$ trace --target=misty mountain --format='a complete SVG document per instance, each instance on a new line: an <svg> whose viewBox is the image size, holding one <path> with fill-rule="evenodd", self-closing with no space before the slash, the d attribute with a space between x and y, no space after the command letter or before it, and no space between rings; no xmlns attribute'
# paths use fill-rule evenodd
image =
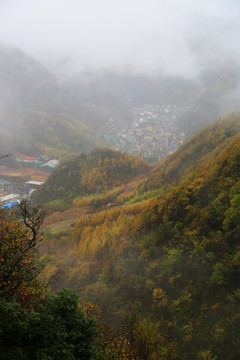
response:
<svg viewBox="0 0 240 360"><path fill-rule="evenodd" d="M240 107L238 93L240 76L239 69L236 63L223 63L215 66L208 66L193 79L187 79L179 77L167 77L163 75L152 78L142 75L123 74L119 75L107 72L101 75L99 79L105 88L111 88L114 94L118 96L125 105L132 106L143 106L146 104L175 104L179 106L184 106L189 105L189 111L183 115L179 121L179 127L190 137L206 126L225 114Z"/></svg>
<svg viewBox="0 0 240 360"><path fill-rule="evenodd" d="M146 104L168 104L180 106L185 106L189 105L189 109L179 120L179 128L186 133L188 137L193 135L206 126L225 114L238 108L239 106L239 98L238 94L240 75L237 64L230 62L206 66L195 78L189 79L181 77L172 76L156 75L156 77L150 77L143 74L123 73L116 73L108 71L100 72L95 74L91 73L87 73L83 76L74 77L74 79L68 81L66 86L73 90L81 91L84 101L97 103L101 99L102 103L108 100L113 107L123 103L126 108L135 107L142 107Z"/></svg>
<svg viewBox="0 0 240 360"><path fill-rule="evenodd" d="M40 64L17 48L0 44L0 93L1 97L0 104L0 110L15 110L17 106L19 110L30 106L38 110L42 110L49 111L60 104L60 89L57 80L53 74L52 74Z"/></svg>
<svg viewBox="0 0 240 360"><path fill-rule="evenodd" d="M143 74L138 74L124 73L120 74L106 71L100 74L97 79L105 89L110 89L127 107L136 106L143 106L146 104L168 104L187 105L195 101L199 93L199 87L197 82L193 80L189 80L179 77L173 77L161 75L156 75L156 77L149 77Z"/></svg>
<svg viewBox="0 0 240 360"><path fill-rule="evenodd" d="M215 66L209 67L200 73L199 80L202 85L202 91L199 95L199 97L187 113L184 114L179 120L179 127L186 133L187 137L190 137L209 124L210 124L222 116L229 112L239 108L239 96L240 74L238 64L228 63L217 67Z"/></svg>
<svg viewBox="0 0 240 360"><path fill-rule="evenodd" d="M79 152L100 144L95 138L95 130L110 118L119 119L128 119L130 107L148 104L175 104L179 106L189 105L189 111L179 119L179 126L188 136L193 134L225 113L238 107L239 70L237 66L231 63L207 68L195 79L187 79L179 77L162 76L151 77L127 73L116 73L108 71L96 73L83 73L61 81L52 73L39 63L17 48L0 44L0 124L1 152L11 151L32 152L51 152L51 154L57 154L74 151Z"/></svg>
<svg viewBox="0 0 240 360"><path fill-rule="evenodd" d="M9 109L14 110L18 105L19 109L29 107L36 110L51 112L62 112L67 110L77 115L92 111L89 108L91 104L93 108L96 106L105 107L113 105L114 108L121 107L112 94L100 93L100 89L91 90L93 96L90 97L85 95L89 92L85 86L80 87L78 82L73 79L71 83L63 85L52 73L39 63L17 48L0 44L0 92L1 96L0 105L0 109Z"/></svg>
<svg viewBox="0 0 240 360"><path fill-rule="evenodd" d="M122 113L123 108L120 104L109 100L107 105L105 100L101 101L86 101L86 97L82 96L82 91L61 84L56 77L43 66L20 50L12 46L0 45L0 131L1 143L0 150L4 152L9 151L27 151L31 148L33 152L44 151L49 147L57 148L60 150L76 151L78 152L93 146L95 142L94 138L95 128L100 125L114 114Z"/></svg>

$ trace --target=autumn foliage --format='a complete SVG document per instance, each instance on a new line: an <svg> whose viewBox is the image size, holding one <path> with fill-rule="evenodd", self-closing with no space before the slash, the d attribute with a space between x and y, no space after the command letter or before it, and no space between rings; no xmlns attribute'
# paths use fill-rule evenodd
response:
<svg viewBox="0 0 240 360"><path fill-rule="evenodd" d="M129 154L124 154L105 148L103 149L96 149L88 155L83 153L78 157L61 165L54 173L52 173L48 180L34 196L34 199L39 202L49 202L50 200L63 199L66 201L73 200L73 198L94 194L102 193L111 189L114 187L119 187L135 175L141 172L146 166L142 160Z"/></svg>
<svg viewBox="0 0 240 360"><path fill-rule="evenodd" d="M9 300L15 298L23 305L34 301L34 298L38 298L45 291L44 288L38 280L38 276L46 265L47 255L41 257L39 246L43 239L40 229L43 219L43 215L41 211L38 207L31 204L24 200L18 208L18 213L11 213L8 211L1 210L0 217L0 235L1 239L0 246L0 297Z"/></svg>
<svg viewBox="0 0 240 360"><path fill-rule="evenodd" d="M63 283L79 292L82 298L98 304L103 311L103 316L115 326L119 326L127 313L140 315L140 321L131 336L139 334L139 339L134 340L136 344L144 342L144 331L152 333L147 345L141 352L148 351L144 359L215 359L222 360L239 358L240 338L238 322L240 305L239 286L240 277L239 234L240 206L240 138L238 133L240 126L240 119L237 114L234 118L222 120L206 129L193 140L186 144L154 171L146 181L139 184L137 190L130 194L127 202L113 208L103 209L78 220L74 229L55 235L52 239L55 245L55 267L64 269ZM141 357L135 348L136 359Z"/></svg>

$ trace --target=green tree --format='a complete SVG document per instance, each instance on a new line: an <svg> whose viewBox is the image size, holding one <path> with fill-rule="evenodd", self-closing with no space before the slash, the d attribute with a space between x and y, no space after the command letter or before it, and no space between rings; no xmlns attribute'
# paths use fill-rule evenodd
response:
<svg viewBox="0 0 240 360"><path fill-rule="evenodd" d="M53 296L48 296L43 300L40 301L35 309L22 309L18 303L0 300L0 311L1 315L0 324L0 358L3 360L11 360L15 359L24 360L78 360L102 359L98 350L97 333L98 335L97 325L92 317L88 317L79 305L79 300L77 295L69 290L63 289Z"/></svg>

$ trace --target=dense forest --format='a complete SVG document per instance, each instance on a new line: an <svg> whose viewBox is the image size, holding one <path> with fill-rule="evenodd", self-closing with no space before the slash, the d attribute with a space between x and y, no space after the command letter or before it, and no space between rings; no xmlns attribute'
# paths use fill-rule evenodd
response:
<svg viewBox="0 0 240 360"><path fill-rule="evenodd" d="M194 103L190 110L179 120L179 126L187 132L187 136L194 134L200 125L209 123L223 111L228 102L227 91L238 86L238 78L223 69L210 79L203 74L200 82L196 83L177 78L160 78L153 83L142 76L126 77L105 72L84 85L80 77L61 85L46 69L17 49L0 48L1 74L1 105L0 120L1 148L6 152L17 149L21 152L36 155L42 153L59 158L65 155L73 157L54 170L44 185L32 197L33 203L23 202L16 211L0 210L0 307L1 315L0 338L1 359L26 359L49 360L54 359L161 360L213 360L240 359L239 306L240 250L239 246L240 148L240 112L232 113L202 130L161 163L146 164L142 159L106 148L93 147L105 145L95 137L97 125L103 124L110 116L127 117L125 105L142 105L145 90L159 102L159 96L170 103L185 104ZM59 227L51 227L58 217L63 219ZM127 82L130 87L128 92L123 92ZM18 61L13 60L13 53L18 55ZM165 84L163 93L158 84ZM223 100L223 109L217 102Z"/></svg>
<svg viewBox="0 0 240 360"><path fill-rule="evenodd" d="M70 360L78 359L95 360L133 358L139 349L134 345L134 341L141 338L136 329L143 324L138 319L132 328L133 342L128 342L124 332L113 332L103 319L101 312L96 306L89 302L81 301L75 291L63 289L54 294L49 294L49 286L52 281L51 277L46 280L42 273L49 260L50 255L43 251L44 239L41 227L44 217L43 210L24 199L19 206L13 210L0 210L0 231L1 237L0 254L0 355L2 360L18 359L55 360L59 359Z"/></svg>
<svg viewBox="0 0 240 360"><path fill-rule="evenodd" d="M129 154L123 154L107 148L97 148L88 155L83 153L78 157L64 163L53 172L46 183L42 187L34 196L34 199L39 202L43 202L60 199L64 199L66 202L73 199L77 196L82 196L100 193L113 188L118 187L125 183L133 177L147 168L142 159L133 156Z"/></svg>
<svg viewBox="0 0 240 360"><path fill-rule="evenodd" d="M79 217L74 228L48 235L53 251L51 262L46 271L50 274L60 270L61 274L55 286L56 290L63 285L75 289L83 301L91 301L102 309L104 318L116 329L129 329L129 333L124 332L126 339L135 344L135 359L238 359L240 346L238 325L239 311L239 228L240 140L239 136L240 122L239 113L234 113L205 129L184 145L170 157L151 170L151 174L127 192L124 186L116 189L115 195L119 202L112 207L93 207L98 198L103 200L112 185L112 192L117 184L108 182L108 177L102 177L101 193L93 195L91 201L87 202L87 196L81 192L81 187L76 188L75 197L71 206L80 207L86 204L93 206L90 215ZM54 191L56 180L51 183L51 177L45 188L49 193ZM136 340L133 336L138 330L144 338ZM73 185L81 182L81 176L75 175ZM108 165L116 170L116 159L112 163L108 161ZM63 175L57 179L65 185L66 179ZM95 153L83 161L91 163ZM99 166L106 170L104 160ZM60 200L64 194L60 191L58 195ZM136 355L140 345L143 349Z"/></svg>

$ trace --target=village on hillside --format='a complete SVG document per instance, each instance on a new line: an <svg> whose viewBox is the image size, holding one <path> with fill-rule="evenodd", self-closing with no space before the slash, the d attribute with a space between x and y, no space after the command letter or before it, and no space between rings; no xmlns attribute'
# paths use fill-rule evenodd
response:
<svg viewBox="0 0 240 360"><path fill-rule="evenodd" d="M48 158L46 155L37 157L27 157L23 155L17 154L14 158L17 166L11 169L3 165L0 166L0 202L2 208L7 207L11 207L19 203L23 199L30 198L32 193L40 186L43 185L49 174L53 171L55 167L59 165L59 160L53 159Z"/></svg>
<svg viewBox="0 0 240 360"><path fill-rule="evenodd" d="M113 148L116 150L142 157L145 161L158 161L163 159L175 151L184 141L185 134L178 129L177 122L177 118L187 111L188 107L178 107L175 105L146 105L143 107L132 107L129 112L129 120L109 119L105 125L98 129L97 137L104 139L113 144ZM35 157L18 154L15 156L16 168L12 173L6 170L2 164L0 167L0 203L4 207L10 207L16 204L23 198L29 198L35 189L42 185L53 170L59 165L60 161L56 159L51 159L45 155Z"/></svg>
<svg viewBox="0 0 240 360"><path fill-rule="evenodd" d="M147 161L159 161L165 158L176 150L184 142L185 134L178 129L177 122L177 118L187 111L189 107L179 107L175 105L145 105L143 108L139 107L132 107L130 110L130 120L109 119L107 123L98 130L97 137L106 139L114 144L114 149L141 157Z"/></svg>

